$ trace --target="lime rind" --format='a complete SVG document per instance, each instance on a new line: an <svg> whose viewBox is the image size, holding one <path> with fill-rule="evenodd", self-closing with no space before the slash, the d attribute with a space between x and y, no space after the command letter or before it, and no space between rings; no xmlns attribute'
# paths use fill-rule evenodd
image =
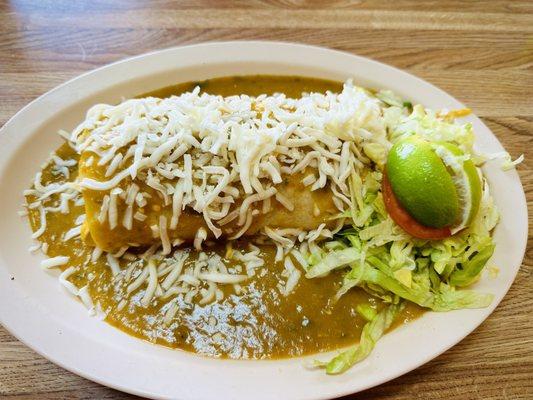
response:
<svg viewBox="0 0 533 400"><path fill-rule="evenodd" d="M450 170L452 179L456 187L456 190L459 197L460 213L460 217L451 229L452 234L460 231L469 225L478 212L481 196L481 183L478 171L470 157L466 155L457 147L448 143L434 144L434 151L441 159L446 166Z"/></svg>

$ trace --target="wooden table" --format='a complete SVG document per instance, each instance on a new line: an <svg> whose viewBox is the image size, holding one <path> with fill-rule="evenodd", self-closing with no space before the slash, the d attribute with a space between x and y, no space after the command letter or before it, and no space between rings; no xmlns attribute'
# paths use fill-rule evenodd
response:
<svg viewBox="0 0 533 400"><path fill-rule="evenodd" d="M88 70L123 58L166 47L216 40L253 39L301 42L334 48L373 58L406 70L440 87L471 107L498 137L508 151L515 156L525 152L526 160L518 169L530 204L533 200L533 1L527 1L357 1L339 0L327 6L319 1L311 1L307 7L300 6L304 1L279 0L263 1L168 1L150 2L139 0L104 1L98 0L38 0L32 1L15 0L0 2L0 125L30 101L59 84ZM402 377L354 397L361 399L533 399L533 281L532 276L533 248L530 234L528 250L522 267L510 291L493 315L472 334L452 349L426 365ZM105 398L124 399L133 397L101 386L70 373L44 359L21 343L0 327L0 395L7 399Z"/></svg>

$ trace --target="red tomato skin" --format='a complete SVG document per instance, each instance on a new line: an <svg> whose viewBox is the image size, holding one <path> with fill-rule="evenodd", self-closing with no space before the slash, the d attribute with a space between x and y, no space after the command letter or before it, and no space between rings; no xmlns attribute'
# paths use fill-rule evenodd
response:
<svg viewBox="0 0 533 400"><path fill-rule="evenodd" d="M434 228L425 226L416 221L401 205L394 194L386 173L384 171L382 182L382 193L385 206L392 219L403 229L410 235L420 239L437 240L444 239L452 235L451 231L449 227L439 228Z"/></svg>

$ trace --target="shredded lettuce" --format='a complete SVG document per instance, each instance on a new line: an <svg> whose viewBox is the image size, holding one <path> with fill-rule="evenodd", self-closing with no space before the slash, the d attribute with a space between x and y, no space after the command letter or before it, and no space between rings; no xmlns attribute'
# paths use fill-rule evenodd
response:
<svg viewBox="0 0 533 400"><path fill-rule="evenodd" d="M494 244L490 243L479 251L477 254L470 259L464 262L461 269L455 269L450 275L449 281L451 285L462 287L467 286L475 282L488 261L492 255L495 247Z"/></svg>
<svg viewBox="0 0 533 400"><path fill-rule="evenodd" d="M368 304L356 304L356 310L367 322L363 330L360 343L340 354L328 362L319 364L329 374L341 373L369 355L377 340L384 334L407 300L431 310L440 312L468 308L481 308L489 306L494 296L466 289L478 280L495 249L491 234L499 219L499 213L493 202L487 182L483 180L481 203L478 212L467 228L446 239L433 241L417 239L409 235L395 223L387 213L381 192L382 171L388 150L393 143L411 135L419 135L430 141L453 143L478 165L490 159L498 158L503 160L503 169L514 167L523 160L522 156L513 161L506 152L489 155L476 153L474 149L474 133L470 123L458 124L454 119L468 114L469 109L438 113L418 105L413 106L389 91L379 91L375 96L387 105L382 115L387 134L387 139L361 145L365 156L371 161L367 168L355 169L349 180L351 207L338 218L347 218L352 224L336 234L332 240L321 245L321 251L315 251L309 258L309 265L306 278L317 278L339 269L344 271L342 283L335 296L336 300L355 287L362 289L389 305L379 313Z"/></svg>
<svg viewBox="0 0 533 400"><path fill-rule="evenodd" d="M325 369L327 374L339 374L344 372L355 364L363 360L371 353L377 342L391 325L404 307L403 303L391 305L387 307L372 318L364 327L361 336L359 344L352 347L344 351L332 359L328 362L317 362L316 365Z"/></svg>
<svg viewBox="0 0 533 400"><path fill-rule="evenodd" d="M393 272L393 274L396 279L405 286L409 288L411 287L412 283L412 271L408 269L404 268L401 269L397 270Z"/></svg>
<svg viewBox="0 0 533 400"><path fill-rule="evenodd" d="M364 303L356 305L356 309L357 313L362 316L365 320L370 321L371 321L376 317L377 313L377 311L371 305Z"/></svg>
<svg viewBox="0 0 533 400"><path fill-rule="evenodd" d="M384 165L387 157L388 149L384 144L375 142L371 142L367 143L363 143L362 147L365 154L368 158L374 162L380 167Z"/></svg>
<svg viewBox="0 0 533 400"><path fill-rule="evenodd" d="M427 109L420 105L415 105L411 114L406 116L402 113L396 115L396 119L392 119L388 121L388 128L391 133L390 136L391 141L394 142L403 138L414 134L422 136L431 141L443 141L453 143L460 147L468 154L473 152L474 136L472 125L468 123L464 124L457 124L444 118L440 118L435 111Z"/></svg>
<svg viewBox="0 0 533 400"><path fill-rule="evenodd" d="M331 251L322 259L316 264L310 267L306 274L306 278L313 278L325 275L331 271L338 268L343 267L358 260L360 257L360 252L356 247L349 247L341 250Z"/></svg>
<svg viewBox="0 0 533 400"><path fill-rule="evenodd" d="M434 298L432 309L436 311L444 311L464 309L471 308L471 309L488 307L491 303L494 297L492 294L480 293L470 290L457 290L445 284L441 285L441 290Z"/></svg>
<svg viewBox="0 0 533 400"><path fill-rule="evenodd" d="M478 165L490 160L501 160L501 169L506 170L513 169L524 160L523 154L513 160L507 151L488 154L474 152L473 147L475 137L471 123L459 124L455 122L455 118L470 114L468 109L452 111L442 115L421 105L415 105L409 115L405 111L411 109L407 103L400 104L398 99L384 92L379 98L390 106L385 110L383 115L389 138L393 143L407 136L418 134L431 141L441 142L443 141L453 143L462 149Z"/></svg>
<svg viewBox="0 0 533 400"><path fill-rule="evenodd" d="M404 103L403 99L399 96L390 90L380 90L380 91L376 93L376 97L385 103L391 106L403 107Z"/></svg>
<svg viewBox="0 0 533 400"><path fill-rule="evenodd" d="M361 259L361 252L353 247L329 252L320 262L310 268L306 277L312 278L326 274L331 270L350 265L350 271L345 274L342 285L338 293L337 298L341 296L354 286L360 286L374 295L389 301L394 295L435 311L447 311L465 308L481 308L490 305L491 296L471 291L455 291L454 285L462 287L472 283L479 274L492 254L494 246L490 245L480 251L451 274L449 283L441 281L428 258L422 258L416 261L412 260L416 266L413 270L404 267L395 270L392 266L394 264L391 252L383 252L368 256L365 263L356 262ZM409 274L408 278L402 279L402 275L398 277L399 270Z"/></svg>

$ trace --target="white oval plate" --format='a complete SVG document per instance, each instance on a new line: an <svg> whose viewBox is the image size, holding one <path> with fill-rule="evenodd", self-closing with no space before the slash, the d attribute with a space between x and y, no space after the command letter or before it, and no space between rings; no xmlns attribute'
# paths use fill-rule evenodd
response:
<svg viewBox="0 0 533 400"><path fill-rule="evenodd" d="M29 224L16 214L23 200L21 193L27 188L40 165L61 142L56 133L59 129L71 130L83 117L88 107L99 102L115 103L138 94L176 83L232 75L261 74L296 75L341 80L352 77L358 85L376 88L389 88L410 100L436 109L464 107L457 100L430 84L402 71L365 58L317 47L273 42L227 42L168 49L122 61L90 72L66 83L38 98L14 116L0 131L0 189L1 197L0 218L0 321L16 337L48 359L77 374L97 382L123 391L154 398L205 399L273 399L321 399L339 396L363 390L397 377L427 362L460 341L489 316L508 290L521 264L527 239L527 212L524 193L516 171L503 172L494 164L484 168L502 217L495 233L496 249L492 262L501 268L497 279L484 278L476 286L477 290L495 294L495 300L489 308L480 310L464 310L445 313L427 313L421 318L386 335L368 359L341 376L326 376L322 370L309 370L305 366L313 357L274 361L235 361L211 359L154 345L131 337L88 315L82 304L67 295L54 277L39 269L40 256L31 256L27 250L31 244ZM502 146L484 124L473 115L469 120L474 125L479 149L490 152L503 151Z"/></svg>

